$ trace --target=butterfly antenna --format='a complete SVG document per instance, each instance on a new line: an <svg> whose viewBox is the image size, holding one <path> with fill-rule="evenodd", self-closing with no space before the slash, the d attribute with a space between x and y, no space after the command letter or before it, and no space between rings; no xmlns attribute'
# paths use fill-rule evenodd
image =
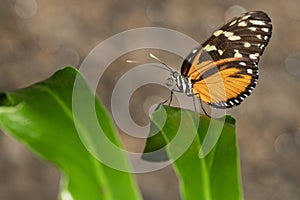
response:
<svg viewBox="0 0 300 200"><path fill-rule="evenodd" d="M163 62L157 57L151 53L150 52L149 56L157 61L163 65L168 69L168 71L172 72L175 71L171 69L168 65Z"/></svg>
<svg viewBox="0 0 300 200"><path fill-rule="evenodd" d="M161 69L165 70L169 72L171 71L172 72L171 68L170 68L160 60L156 57L154 55L155 59L156 60L160 63L167 67L167 69L164 67L154 65L154 67L157 67ZM144 62L144 63L140 61L134 60L126 60L127 63L131 63L144 64L148 64Z"/></svg>
<svg viewBox="0 0 300 200"><path fill-rule="evenodd" d="M203 105L203 103L201 99L199 97L200 100L201 108L207 117L212 118L206 111Z"/></svg>
<svg viewBox="0 0 300 200"><path fill-rule="evenodd" d="M142 63L140 61L132 60L126 60L127 63Z"/></svg>

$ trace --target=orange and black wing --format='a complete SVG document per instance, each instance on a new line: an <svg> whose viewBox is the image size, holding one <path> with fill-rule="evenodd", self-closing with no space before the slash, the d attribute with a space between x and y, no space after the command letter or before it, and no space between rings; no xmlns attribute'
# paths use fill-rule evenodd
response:
<svg viewBox="0 0 300 200"><path fill-rule="evenodd" d="M272 33L272 28L271 21L267 14L261 11L255 11L246 13L239 17L233 19L216 31L213 34L208 40L199 47L193 50L187 57L183 63L181 69L181 74L193 82L193 92L205 103L218 108L228 108L240 104L246 97L250 95L256 84L258 77L258 61L268 43Z"/></svg>

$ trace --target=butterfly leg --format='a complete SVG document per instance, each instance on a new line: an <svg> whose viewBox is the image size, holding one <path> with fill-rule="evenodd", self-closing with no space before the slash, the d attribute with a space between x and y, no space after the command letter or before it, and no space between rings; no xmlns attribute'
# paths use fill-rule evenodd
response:
<svg viewBox="0 0 300 200"><path fill-rule="evenodd" d="M173 97L173 95L174 91L172 89L170 95L166 100L165 100L158 104L158 105L155 110L156 110L162 105L168 102L169 101L168 105L169 107L172 101Z"/></svg>
<svg viewBox="0 0 300 200"><path fill-rule="evenodd" d="M176 92L182 93L182 91L172 89L170 94L169 98L168 98L159 104L158 105L156 109L162 105L168 102L169 101L168 105L169 107L173 99L173 95L175 91ZM200 102L201 108L205 114L207 116L211 118L211 117L206 111L204 108L203 103L201 99L202 98L199 98ZM196 102L195 100L195 96L199 94L198 93L196 94L189 95L187 96L192 96L194 105L195 112L197 112Z"/></svg>
<svg viewBox="0 0 300 200"><path fill-rule="evenodd" d="M195 97L195 95L192 95L193 101L195 112L197 112L196 102Z"/></svg>
<svg viewBox="0 0 300 200"><path fill-rule="evenodd" d="M169 107L173 99L174 90L172 88L171 93L169 98L169 102L168 105Z"/></svg>
<svg viewBox="0 0 300 200"><path fill-rule="evenodd" d="M201 108L206 116L207 116L211 118L211 116L207 113L205 109L204 110L203 101L200 99L202 98L198 98L200 101ZM193 95L193 100L195 108L196 113L197 112L196 107L195 100L195 96L200 94L198 93L197 93Z"/></svg>
<svg viewBox="0 0 300 200"><path fill-rule="evenodd" d="M203 106L203 103L201 99L200 100L201 107L206 116L210 117L211 118L212 118L206 111Z"/></svg>

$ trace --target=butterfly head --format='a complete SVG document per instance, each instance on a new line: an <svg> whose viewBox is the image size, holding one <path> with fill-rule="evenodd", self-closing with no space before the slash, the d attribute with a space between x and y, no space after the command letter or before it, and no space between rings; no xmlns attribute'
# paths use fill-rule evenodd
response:
<svg viewBox="0 0 300 200"><path fill-rule="evenodd" d="M178 72L176 71L172 71L172 77L174 80L178 79L179 75L180 76Z"/></svg>
<svg viewBox="0 0 300 200"><path fill-rule="evenodd" d="M166 84L169 88L170 87L174 86L174 83L176 83L180 75L179 74L177 71L171 71L171 77L166 80Z"/></svg>

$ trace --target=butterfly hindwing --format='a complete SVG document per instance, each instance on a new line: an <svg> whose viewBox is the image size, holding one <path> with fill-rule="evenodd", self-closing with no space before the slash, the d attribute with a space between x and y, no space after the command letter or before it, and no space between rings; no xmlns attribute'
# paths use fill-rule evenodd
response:
<svg viewBox="0 0 300 200"><path fill-rule="evenodd" d="M214 32L212 36L201 46L193 50L187 57L183 63L181 69L181 74L187 78L192 79L194 94L198 96L203 101L208 104L218 108L228 108L241 103L245 97L249 96L254 88L258 77L258 68L257 66L259 59L268 43L272 33L272 27L270 18L263 11L256 11L246 13L232 20Z"/></svg>
<svg viewBox="0 0 300 200"><path fill-rule="evenodd" d="M196 95L205 103L217 108L229 108L239 104L248 96L249 96L256 85L256 82L258 78L258 68L254 65L251 64L254 62L241 58L235 58L231 59L225 59L216 66L213 65L207 70L197 79L193 81L193 90Z"/></svg>

